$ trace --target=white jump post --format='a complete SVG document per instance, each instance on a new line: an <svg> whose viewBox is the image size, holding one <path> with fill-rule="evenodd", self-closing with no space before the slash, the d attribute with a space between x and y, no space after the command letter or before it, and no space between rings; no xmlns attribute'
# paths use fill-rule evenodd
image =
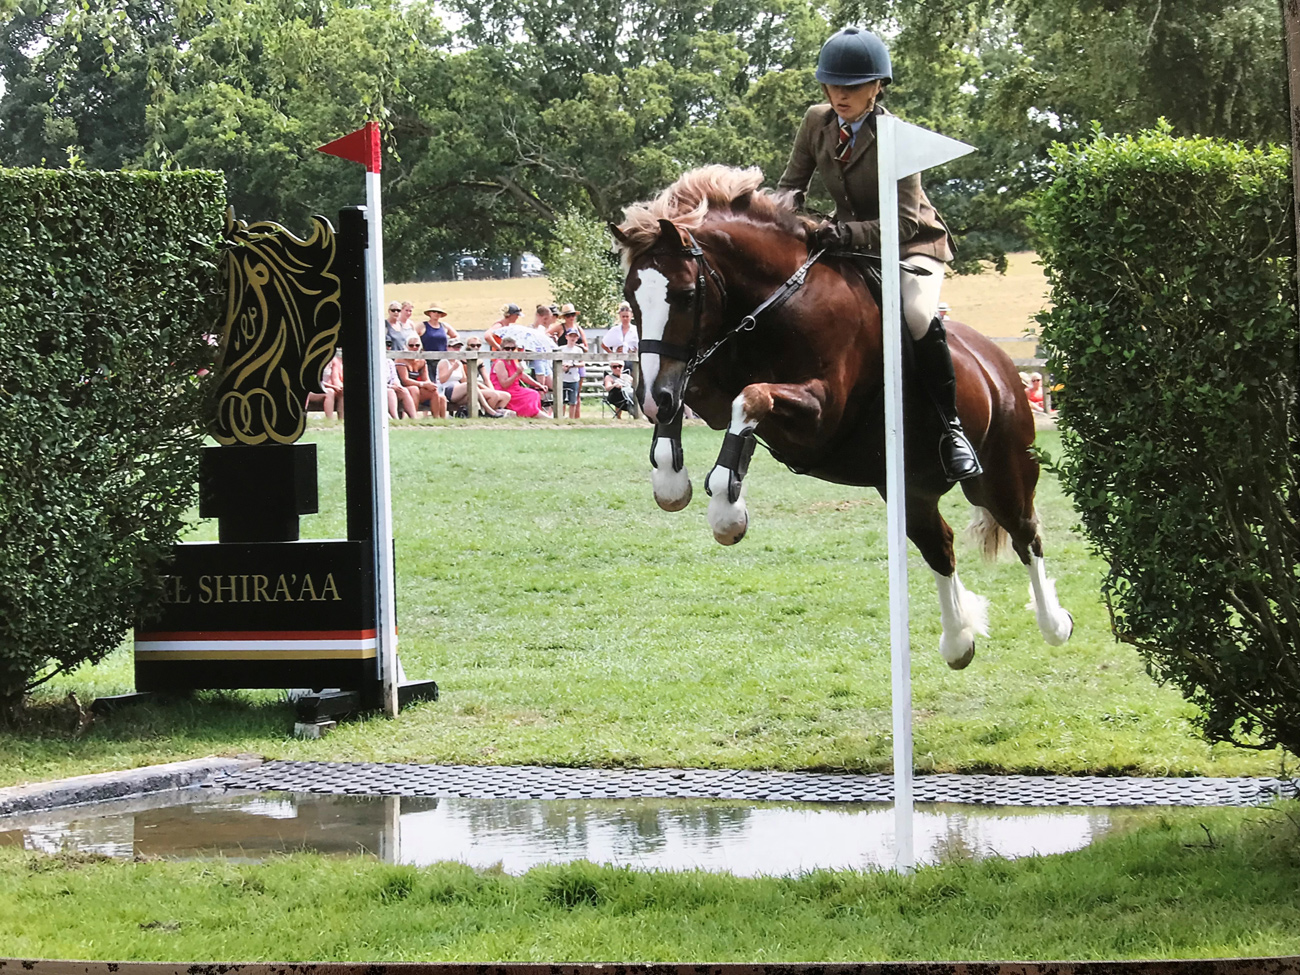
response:
<svg viewBox="0 0 1300 975"><path fill-rule="evenodd" d="M899 233L898 228L898 180L968 154L975 148L885 114L876 118L877 129L882 271L882 325L886 396L885 403L887 523L890 588L891 653L895 829L895 870L909 874L914 870L912 701L907 576L902 374L902 334Z"/></svg>
<svg viewBox="0 0 1300 975"><path fill-rule="evenodd" d="M379 124L372 121L350 134L321 147L320 151L362 164L366 170L365 179L368 237L366 274L370 299L369 334L371 338L372 386L374 397L371 409L372 434L376 445L374 478L375 500L373 528L377 551L376 577L377 581L376 638L384 713L395 718L399 711L398 688L400 681L395 612L395 581L391 500L389 435L387 403L387 350L383 263L382 213L380 191L381 149Z"/></svg>

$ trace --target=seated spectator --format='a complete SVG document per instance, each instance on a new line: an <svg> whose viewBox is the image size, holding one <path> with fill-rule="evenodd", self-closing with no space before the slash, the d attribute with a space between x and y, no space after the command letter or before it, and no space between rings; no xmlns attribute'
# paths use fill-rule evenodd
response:
<svg viewBox="0 0 1300 975"><path fill-rule="evenodd" d="M427 404L430 417L441 418L446 417L446 400L437 385L431 378L427 360L413 357L422 351L421 339L412 333L407 340L406 350L412 354L413 358L399 358L394 362L400 382L409 390L416 407L416 416L421 407Z"/></svg>
<svg viewBox="0 0 1300 975"><path fill-rule="evenodd" d="M639 337L632 325L633 312L630 305L625 301L618 306L618 323L605 334L601 341L601 350L611 353L624 353L625 367L630 372L633 360L637 357L639 345Z"/></svg>
<svg viewBox="0 0 1300 975"><path fill-rule="evenodd" d="M551 414L541 410L541 386L534 380L527 376L520 361L512 359L493 360L490 375L493 387L506 392L510 395L509 407L520 417L531 417L541 415L549 418ZM519 347L515 339L505 338L500 351L509 353L518 351Z"/></svg>
<svg viewBox="0 0 1300 975"><path fill-rule="evenodd" d="M575 329L570 329L564 334L565 344L560 351L570 353L574 357L563 360L562 381L562 396L561 405L566 408L566 415L573 419L580 418L581 393L581 384L583 372L583 364L581 358L576 354L582 351L578 341L581 334Z"/></svg>
<svg viewBox="0 0 1300 975"><path fill-rule="evenodd" d="M414 334L413 330L409 330L399 322L402 306L399 302L389 302L386 323L386 339L389 350L401 352L405 350L408 336Z"/></svg>
<svg viewBox="0 0 1300 975"><path fill-rule="evenodd" d="M469 391L466 360L444 359L438 364L438 380L440 388L449 406L455 411L467 410ZM478 367L480 371L477 386L479 411L491 417L502 417L508 408L511 395L493 387L482 372L484 366L480 363ZM464 341L458 337L449 340L450 351L461 351L464 347ZM480 341L475 347L481 347Z"/></svg>
<svg viewBox="0 0 1300 975"><path fill-rule="evenodd" d="M631 375L627 373L623 362L613 361L610 365L610 372L605 376L604 385L606 392L605 400L613 407L616 419L620 419L623 411L633 412L635 399Z"/></svg>
<svg viewBox="0 0 1300 975"><path fill-rule="evenodd" d="M555 352L558 347L556 342L547 331L542 320L542 311L549 320L549 308L538 305L538 317L531 326L525 327L517 338L518 344L524 349L531 352L546 353ZM553 391L554 384L553 375L553 360L545 357L530 361L533 378L544 387L543 403Z"/></svg>
<svg viewBox="0 0 1300 975"><path fill-rule="evenodd" d="M484 338L490 348L497 351L501 348L503 338L501 333L512 326L517 325L522 312L521 308L517 304L508 303L501 308L501 318L492 324L484 333Z"/></svg>
<svg viewBox="0 0 1300 975"><path fill-rule="evenodd" d="M424 352L435 352L446 351L448 347L448 340L456 337L457 333L454 328L442 321L447 313L434 303L425 309L425 319L416 326L416 333L421 340Z"/></svg>
<svg viewBox="0 0 1300 975"><path fill-rule="evenodd" d="M937 317L943 321L947 321L951 319L951 309L949 304L945 302L940 302L937 308Z"/></svg>
<svg viewBox="0 0 1300 975"><path fill-rule="evenodd" d="M392 419L398 419L402 412L407 416L413 417L417 415L417 410L410 391L401 381L398 375L394 359L384 358L387 365L387 383L388 405L389 414Z"/></svg>
<svg viewBox="0 0 1300 975"><path fill-rule="evenodd" d="M333 419L336 412L338 418L342 419L344 415L342 351L337 349L334 357L327 363L322 372L321 383L324 393L309 393L306 402L306 409L310 411L317 406L321 408L326 418Z"/></svg>

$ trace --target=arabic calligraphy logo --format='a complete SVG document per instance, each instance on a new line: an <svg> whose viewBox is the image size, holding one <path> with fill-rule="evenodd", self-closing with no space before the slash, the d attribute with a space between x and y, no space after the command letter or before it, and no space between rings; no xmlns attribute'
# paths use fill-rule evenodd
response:
<svg viewBox="0 0 1300 975"><path fill-rule="evenodd" d="M272 221L247 224L231 215L227 219L226 237L230 247L226 261L227 311L221 339L215 415L210 432L220 444L293 443L299 439L305 428L305 402L308 392L321 392L320 375L337 348L341 319L340 278L331 271L336 251L335 231L323 217L313 217L310 237L303 241Z"/></svg>

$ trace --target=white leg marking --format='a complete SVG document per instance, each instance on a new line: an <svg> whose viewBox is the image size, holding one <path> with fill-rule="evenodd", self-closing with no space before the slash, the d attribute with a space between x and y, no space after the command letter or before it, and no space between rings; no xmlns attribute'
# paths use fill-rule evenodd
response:
<svg viewBox="0 0 1300 975"><path fill-rule="evenodd" d="M673 451L674 442L666 438L661 438L655 442L654 461L657 466L653 467L651 473L653 491L656 502L663 509L669 511L679 511L690 502L692 495L692 487L688 471L684 463L681 471L677 472L673 470Z"/></svg>
<svg viewBox="0 0 1300 975"><path fill-rule="evenodd" d="M740 498L734 504L729 500L728 491L732 470L716 465L710 473L707 482L711 495L708 511L708 520L716 541L724 545L734 544L742 539L747 530L748 522L747 509L743 494L744 486L742 481ZM732 421L728 429L729 433L740 434L753 429L754 423L744 414L744 399L741 393L732 403Z"/></svg>
<svg viewBox="0 0 1300 975"><path fill-rule="evenodd" d="M1045 559L1032 555L1028 568L1031 597L1033 601L1037 623L1045 641L1051 646L1059 646L1067 642L1072 634L1073 622L1071 614L1060 606L1056 596L1054 581L1046 577Z"/></svg>
<svg viewBox="0 0 1300 975"><path fill-rule="evenodd" d="M638 272L639 282L634 294L641 318L640 339L645 340L662 340L669 316L669 306L667 298L668 279L654 268L644 268ZM640 356L640 361L644 398L642 407L648 419L653 422L657 421L657 409L652 396L652 386L659 370L660 358L658 354L646 353Z"/></svg>
<svg viewBox="0 0 1300 975"><path fill-rule="evenodd" d="M942 630L939 649L942 657L953 669L961 669L968 665L974 654L976 635L988 636L987 613L987 599L972 593L965 589L955 571L950 577L934 572L938 591Z"/></svg>

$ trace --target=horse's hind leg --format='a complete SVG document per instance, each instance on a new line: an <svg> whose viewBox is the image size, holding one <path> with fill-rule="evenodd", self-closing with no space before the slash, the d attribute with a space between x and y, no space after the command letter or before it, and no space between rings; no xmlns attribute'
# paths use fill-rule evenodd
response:
<svg viewBox="0 0 1300 975"><path fill-rule="evenodd" d="M685 464L681 441L684 409L679 409L676 415L666 423L656 424L650 455L652 488L656 502L665 511L679 511L689 503L692 496L692 485Z"/></svg>
<svg viewBox="0 0 1300 975"><path fill-rule="evenodd" d="M744 538L748 525L748 514L743 495L743 481L755 447L754 429L766 418L805 425L809 436L817 434L823 412L824 386L819 379L802 384L775 384L759 383L748 385L732 402L732 416L716 464L707 477L705 487L710 497L708 520L716 541L724 545L734 544Z"/></svg>
<svg viewBox="0 0 1300 975"><path fill-rule="evenodd" d="M976 635L987 635L987 599L972 593L964 588L957 573L952 543L953 532L938 510L936 498L909 497L907 507L907 528L909 537L919 550L934 574L938 591L942 631L939 648L941 656L953 670L963 669L974 659Z"/></svg>
<svg viewBox="0 0 1300 975"><path fill-rule="evenodd" d="M962 483L968 499L978 508L972 526L974 534L981 539L985 557L994 557L999 546L1000 528L1009 535L1014 551L1028 570L1031 598L1040 632L1048 645L1059 646L1067 642L1072 634L1074 624L1072 615L1060 605L1056 595L1054 581L1048 577L1037 515L1034 506L1034 495L1039 473L1038 461L1027 450L1011 452L1011 464L986 464L985 475L976 481Z"/></svg>

